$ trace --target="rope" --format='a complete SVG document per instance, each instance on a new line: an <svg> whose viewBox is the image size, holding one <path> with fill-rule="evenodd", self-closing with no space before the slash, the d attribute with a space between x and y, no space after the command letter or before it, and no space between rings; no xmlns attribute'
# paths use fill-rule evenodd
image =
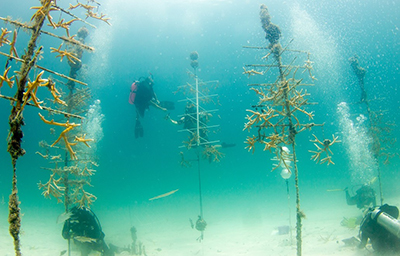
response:
<svg viewBox="0 0 400 256"><path fill-rule="evenodd" d="M292 231L291 214L290 199L289 184L288 179L285 179L285 181L287 189L288 206L289 220L289 230L290 240L290 244L292 244Z"/></svg>

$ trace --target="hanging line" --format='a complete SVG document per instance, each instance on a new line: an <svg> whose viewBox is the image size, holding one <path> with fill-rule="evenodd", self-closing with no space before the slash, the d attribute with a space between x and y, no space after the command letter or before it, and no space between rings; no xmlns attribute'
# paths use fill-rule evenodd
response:
<svg viewBox="0 0 400 256"><path fill-rule="evenodd" d="M201 220L203 220L203 210L202 197L201 178L200 157L200 123L199 102L199 87L198 78L195 72L196 92L196 126L197 132L196 130L197 142L197 152L198 172L198 176L199 192L199 196L200 216ZM200 239L199 241L203 240L204 234L203 230L202 229ZM195 71L196 73L196 68Z"/></svg>
<svg viewBox="0 0 400 256"><path fill-rule="evenodd" d="M290 198L289 186L288 179L285 179L285 181L287 189L288 206L289 216L289 229L290 245L292 242L292 232L291 215Z"/></svg>

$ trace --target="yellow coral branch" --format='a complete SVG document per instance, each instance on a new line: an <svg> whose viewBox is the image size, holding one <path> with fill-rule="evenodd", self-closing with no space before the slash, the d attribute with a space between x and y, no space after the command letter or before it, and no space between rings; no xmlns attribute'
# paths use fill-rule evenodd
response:
<svg viewBox="0 0 400 256"><path fill-rule="evenodd" d="M93 141L95 140L91 139L85 139L86 134L84 134L83 137L79 137L75 136L75 141L81 142L85 144L87 147L91 148L89 144L86 142Z"/></svg>
<svg viewBox="0 0 400 256"><path fill-rule="evenodd" d="M253 69L249 70L246 70L243 66L244 72L241 74L247 74L249 78L251 75L259 74L257 75L262 75L265 73L257 71Z"/></svg>
<svg viewBox="0 0 400 256"><path fill-rule="evenodd" d="M3 75L0 75L0 89L3 85L3 82L6 82L9 86L11 88L13 87L14 81L12 81L10 80L14 78L14 76L10 77L8 77L8 73L11 67L12 66L8 67L4 72Z"/></svg>
<svg viewBox="0 0 400 256"><path fill-rule="evenodd" d="M55 58L60 57L60 62L62 62L63 58L66 57L71 63L76 64L75 60L79 62L81 62L81 60L80 59L76 57L76 54L72 52L68 52L67 50L61 50L61 48L63 45L62 43L57 49L53 47L50 47L51 51L51 53L58 53L57 57Z"/></svg>
<svg viewBox="0 0 400 256"><path fill-rule="evenodd" d="M7 36L10 32L11 34L11 31L8 31L7 28L1 28L2 31L0 35L0 47L4 44L10 44L10 42L7 38L9 37Z"/></svg>

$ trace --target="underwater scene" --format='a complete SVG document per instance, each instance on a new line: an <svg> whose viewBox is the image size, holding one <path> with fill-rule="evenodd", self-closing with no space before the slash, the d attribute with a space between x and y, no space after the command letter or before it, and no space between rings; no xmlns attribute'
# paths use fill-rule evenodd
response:
<svg viewBox="0 0 400 256"><path fill-rule="evenodd" d="M291 1L219 0L78 0L2 1L0 5L0 139L0 255L65 256L92 255L189 256L334 255L355 256L400 254L400 175L399 171L400 75L400 2L391 0L295 0Z"/></svg>

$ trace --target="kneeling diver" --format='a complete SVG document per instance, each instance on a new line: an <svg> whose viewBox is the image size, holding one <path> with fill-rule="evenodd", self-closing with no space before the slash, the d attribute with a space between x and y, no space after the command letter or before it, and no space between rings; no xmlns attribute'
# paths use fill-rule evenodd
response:
<svg viewBox="0 0 400 256"><path fill-rule="evenodd" d="M99 251L102 256L114 256L114 252L108 247L104 240L105 235L102 230L100 223L96 215L89 208L85 207L76 207L76 206L71 209L69 215L71 216L66 220L65 220L62 232L63 239L72 239L78 248L81 252L81 256L88 256L92 250Z"/></svg>
<svg viewBox="0 0 400 256"><path fill-rule="evenodd" d="M385 204L378 208L372 208L365 216L360 226L360 235L361 243L359 244L359 248L364 248L369 241L371 242L373 249L377 252L382 253L391 252L400 253L400 221L397 219L399 215L399 210L396 206L392 206Z"/></svg>

